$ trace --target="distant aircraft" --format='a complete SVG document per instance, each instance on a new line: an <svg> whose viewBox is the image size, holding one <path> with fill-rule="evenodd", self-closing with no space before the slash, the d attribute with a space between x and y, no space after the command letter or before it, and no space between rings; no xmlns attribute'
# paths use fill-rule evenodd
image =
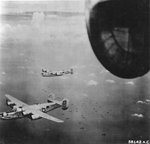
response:
<svg viewBox="0 0 150 144"><path fill-rule="evenodd" d="M15 119L24 118L26 117L31 119L32 120L40 119L41 118L45 118L45 119L60 123L64 122L64 121L54 117L47 114L46 114L47 112L55 109L60 107L64 110L68 109L69 105L69 100L67 99L63 99L62 101L58 101L51 98L52 97L48 98L47 103L38 104L30 105L27 104L11 96L6 94L7 95L5 95L7 99L6 100L6 104L12 108L12 110L8 112L4 112L0 113L0 118L3 120L8 120Z"/></svg>
<svg viewBox="0 0 150 144"><path fill-rule="evenodd" d="M73 69L72 68L69 70L63 71L65 70L59 71L49 71L46 69L42 69L42 73L40 74L44 77L49 77L62 76L66 74L73 74Z"/></svg>

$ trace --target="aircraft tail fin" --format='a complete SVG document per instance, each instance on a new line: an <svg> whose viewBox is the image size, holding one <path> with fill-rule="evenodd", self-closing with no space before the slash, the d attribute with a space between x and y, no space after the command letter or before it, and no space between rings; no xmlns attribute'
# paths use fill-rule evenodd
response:
<svg viewBox="0 0 150 144"><path fill-rule="evenodd" d="M73 74L73 68L71 68L70 71L71 74Z"/></svg>
<svg viewBox="0 0 150 144"><path fill-rule="evenodd" d="M69 100L65 98L65 99L62 100L62 108L63 110L67 110L69 106Z"/></svg>

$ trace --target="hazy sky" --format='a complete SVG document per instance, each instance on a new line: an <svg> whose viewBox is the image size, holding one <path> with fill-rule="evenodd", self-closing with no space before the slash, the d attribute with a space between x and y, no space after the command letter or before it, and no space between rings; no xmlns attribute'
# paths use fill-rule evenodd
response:
<svg viewBox="0 0 150 144"><path fill-rule="evenodd" d="M1 6L0 4L1 10L0 10L2 13L7 12L12 13L10 12L15 12L20 13L18 12L35 11L63 11L80 12L84 12L84 0L57 0L53 1L55 0L43 1L31 1L27 0L21 1L17 0L19 1L11 1L13 0L9 1L1 2Z"/></svg>

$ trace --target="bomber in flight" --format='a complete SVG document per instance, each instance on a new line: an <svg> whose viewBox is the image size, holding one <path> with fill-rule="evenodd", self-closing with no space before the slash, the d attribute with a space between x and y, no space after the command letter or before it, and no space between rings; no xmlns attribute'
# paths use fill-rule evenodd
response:
<svg viewBox="0 0 150 144"><path fill-rule="evenodd" d="M73 70L71 67L71 69L64 71L66 70L56 71L49 71L46 69L42 69L42 71L41 75L44 77L49 77L62 76L66 74L73 74Z"/></svg>
<svg viewBox="0 0 150 144"><path fill-rule="evenodd" d="M40 119L41 118L45 118L45 119L60 123L64 122L64 121L54 117L47 114L46 114L47 112L61 107L64 110L68 109L69 104L69 100L67 99L63 99L62 101L58 101L51 98L52 97L48 98L47 103L38 104L30 105L27 104L11 96L6 94L7 95L5 95L7 99L6 100L6 104L12 108L12 110L8 112L4 112L0 113L0 118L3 120L8 120L15 119L24 118L26 117L31 119L32 120Z"/></svg>

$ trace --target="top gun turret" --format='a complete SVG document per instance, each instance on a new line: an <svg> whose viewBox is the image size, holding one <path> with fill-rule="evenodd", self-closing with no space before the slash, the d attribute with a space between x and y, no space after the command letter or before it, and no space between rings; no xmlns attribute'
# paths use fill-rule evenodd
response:
<svg viewBox="0 0 150 144"><path fill-rule="evenodd" d="M145 75L150 69L150 56L149 35L150 31L149 24L149 0L86 0L86 22L89 39L93 50L96 56L103 66L109 71L113 74L119 77L124 78L134 78Z"/></svg>

